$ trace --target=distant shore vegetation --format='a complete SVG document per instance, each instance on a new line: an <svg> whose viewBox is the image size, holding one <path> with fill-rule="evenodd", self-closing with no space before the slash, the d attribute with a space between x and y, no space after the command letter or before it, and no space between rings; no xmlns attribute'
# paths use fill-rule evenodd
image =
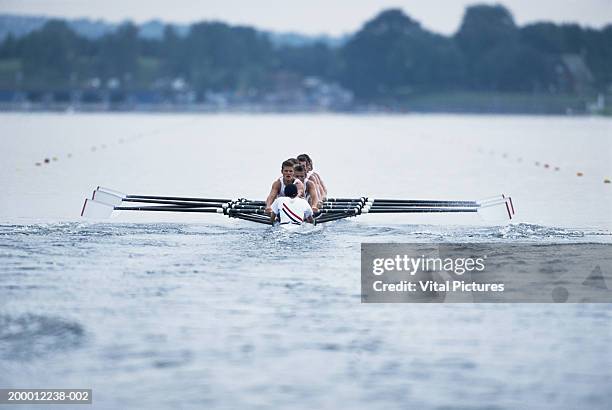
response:
<svg viewBox="0 0 612 410"><path fill-rule="evenodd" d="M142 35L138 26L128 22L94 38L80 35L64 20L50 20L38 29L19 36L8 34L0 44L0 108L40 106L79 107L95 106L119 109L137 109L141 107L199 107L204 109L263 108L354 111L361 110L472 112L610 113L610 97L612 93L612 23L600 29L546 22L517 26L510 11L501 5L475 5L467 8L459 29L454 35L445 36L429 31L397 8L383 11L341 42L334 43L319 41L298 44L280 44L253 27L233 26L220 22L198 22L182 32L167 24L159 38Z"/></svg>

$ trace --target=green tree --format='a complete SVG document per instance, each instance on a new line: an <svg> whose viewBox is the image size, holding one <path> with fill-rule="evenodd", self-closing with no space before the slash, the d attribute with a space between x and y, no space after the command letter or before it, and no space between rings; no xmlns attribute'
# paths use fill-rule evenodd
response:
<svg viewBox="0 0 612 410"><path fill-rule="evenodd" d="M298 73L305 76L315 76L330 79L334 78L338 76L338 52L323 43L318 42L310 45L286 47L281 47L276 51L278 62L278 68L282 70Z"/></svg>
<svg viewBox="0 0 612 410"><path fill-rule="evenodd" d="M65 22L58 20L50 20L39 30L31 33L23 38L15 48L19 50L19 56L22 62L25 84L42 89L50 89L69 86L71 78L75 75L79 67L79 56L87 47L87 40L79 37L69 28Z"/></svg>
<svg viewBox="0 0 612 410"><path fill-rule="evenodd" d="M504 7L500 5L493 6L483 5L475 5L467 8L459 30L455 36L456 42L466 55L472 60L477 59L495 47L514 45L518 40L519 32L514 22L512 14Z"/></svg>
<svg viewBox="0 0 612 410"><path fill-rule="evenodd" d="M264 82L267 70L273 60L272 48L267 37L251 28L245 27L231 27L222 23L198 23L191 26L190 31L184 42L184 46L188 51L184 56L184 66L188 69L190 81L200 90L240 89L255 86Z"/></svg>
<svg viewBox="0 0 612 410"><path fill-rule="evenodd" d="M463 74L461 53L449 39L427 32L418 23L407 16L401 10L393 9L383 12L363 26L341 50L343 68L341 74L341 82L353 91L361 99L384 98L400 99L415 92L445 87L454 87L456 82L460 81Z"/></svg>
<svg viewBox="0 0 612 410"><path fill-rule="evenodd" d="M97 42L96 69L98 76L107 79L111 77L115 77L121 79L132 76L137 72L138 66L138 59L140 51L138 33L138 28L131 23L125 23L115 32L104 36Z"/></svg>

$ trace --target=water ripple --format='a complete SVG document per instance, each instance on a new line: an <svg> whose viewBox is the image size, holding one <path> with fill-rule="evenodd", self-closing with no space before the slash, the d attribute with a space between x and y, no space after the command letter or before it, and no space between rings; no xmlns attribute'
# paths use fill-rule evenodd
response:
<svg viewBox="0 0 612 410"><path fill-rule="evenodd" d="M26 314L15 316L0 314L0 358L6 360L15 360L19 361L28 360L58 352L76 348L83 344L85 336L84 328L78 323L55 317L42 315Z"/></svg>

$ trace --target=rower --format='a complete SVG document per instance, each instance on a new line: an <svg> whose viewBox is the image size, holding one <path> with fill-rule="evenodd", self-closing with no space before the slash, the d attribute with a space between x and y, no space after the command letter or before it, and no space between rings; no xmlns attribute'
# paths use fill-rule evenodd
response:
<svg viewBox="0 0 612 410"><path fill-rule="evenodd" d="M303 183L304 187L304 197L316 213L318 211L319 205L319 196L317 187L315 182L310 178L306 176L306 171L303 166L298 164L294 166L294 174L295 178Z"/></svg>
<svg viewBox="0 0 612 410"><path fill-rule="evenodd" d="M284 191L285 187L290 184L295 184L298 190L298 195L303 197L304 187L303 183L295 178L293 168L294 164L291 160L287 160L282 163L281 168L282 176L273 182L270 193L266 200L266 206L265 213L271 213L271 206L277 197L281 197L285 196Z"/></svg>
<svg viewBox="0 0 612 410"><path fill-rule="evenodd" d="M302 166L304 166L307 172L307 176L314 181L317 187L318 192L319 200L324 201L327 197L328 192L326 187L322 179L318 173L314 171L312 159L310 158L308 154L301 154L297 156L297 159Z"/></svg>
<svg viewBox="0 0 612 410"><path fill-rule="evenodd" d="M313 223L313 211L309 204L302 198L298 198L298 187L294 184L287 184L284 189L284 197L278 197L271 205L272 212L271 217L272 223L276 222L277 218L280 219L280 225L293 224L300 225L306 221L307 222Z"/></svg>

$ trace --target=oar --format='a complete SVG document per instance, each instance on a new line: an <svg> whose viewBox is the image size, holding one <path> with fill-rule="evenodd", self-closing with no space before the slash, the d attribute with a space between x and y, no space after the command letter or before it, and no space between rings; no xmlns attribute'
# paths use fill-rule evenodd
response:
<svg viewBox="0 0 612 410"><path fill-rule="evenodd" d="M222 207L226 204L214 202L199 202L179 201L163 200L141 199L126 198L122 200L122 202L137 203L144 203L166 205L174 205L184 207Z"/></svg>
<svg viewBox="0 0 612 410"><path fill-rule="evenodd" d="M401 204L424 205L463 205L468 206L473 205L477 205L478 201L452 200L434 200L424 199L425 200L418 199L386 199L362 197L360 198L329 198L325 201L332 203L353 202L359 202L359 201L382 204Z"/></svg>
<svg viewBox="0 0 612 410"><path fill-rule="evenodd" d="M421 199L395 199L373 198L364 197L358 198L330 198L326 200L326 202L333 203L349 203L362 201L367 205L394 206L398 205L415 206L479 206L491 202L501 201L509 199L509 197L503 194L492 196L474 201L460 200L443 200Z"/></svg>
<svg viewBox="0 0 612 410"><path fill-rule="evenodd" d="M273 223L270 218L269 216L256 215L252 214L235 213L228 215L232 218L235 218L249 221L268 225L273 225Z"/></svg>
<svg viewBox="0 0 612 410"><path fill-rule="evenodd" d="M199 202L218 202L222 203L231 202L231 199L211 198L186 197L166 196L142 195L130 195L111 189L98 186L96 191L101 192L119 197L122 199L139 199L162 200L180 201Z"/></svg>
<svg viewBox="0 0 612 410"><path fill-rule="evenodd" d="M356 215L350 214L326 214L315 218L315 224L317 224L334 221L337 220L344 219L355 216Z"/></svg>
<svg viewBox="0 0 612 410"><path fill-rule="evenodd" d="M401 208L381 208L363 209L361 213L423 213L461 213L478 212L478 208L445 208L439 207L417 208L413 207Z"/></svg>
<svg viewBox="0 0 612 410"><path fill-rule="evenodd" d="M81 216L96 219L106 219L110 217L113 211L152 211L175 212L215 213L224 213L224 209L218 207L210 208L198 207L170 206L118 206L112 205L95 200L86 199L81 212Z"/></svg>
<svg viewBox="0 0 612 410"><path fill-rule="evenodd" d="M418 208L414 207L401 207L393 208L384 207L380 208L373 208L369 209L365 208L361 209L349 209L345 210L335 209L323 209L318 212L321 214L328 214L332 213L337 214L354 214L379 213L434 213L457 212L478 212L478 208L461 208L423 207Z"/></svg>
<svg viewBox="0 0 612 410"><path fill-rule="evenodd" d="M86 199L81 212L81 216L96 219L105 219L110 217L113 211L138 211L161 212L175 212L198 213L216 213L228 215L249 214L253 214L266 215L263 209L251 209L237 210L220 207L202 207L196 206L192 207L182 206L124 206L107 204L96 200Z"/></svg>

